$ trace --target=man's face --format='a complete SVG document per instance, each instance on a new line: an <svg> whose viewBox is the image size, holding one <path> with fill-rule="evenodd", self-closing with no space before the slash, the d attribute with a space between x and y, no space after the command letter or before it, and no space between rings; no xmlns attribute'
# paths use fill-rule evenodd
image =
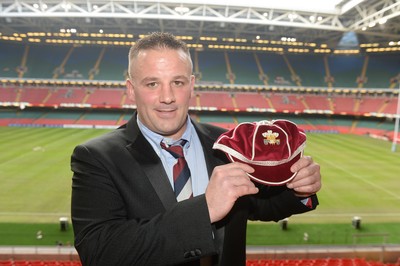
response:
<svg viewBox="0 0 400 266"><path fill-rule="evenodd" d="M138 115L142 123L151 130L166 137L177 139L181 137L186 127L186 122L190 99L193 93L194 83L195 78L191 73L192 68L188 57L184 52L168 49L164 49L156 50L153 49L141 51L133 62L131 77L127 82L127 92L130 100L136 101Z"/></svg>

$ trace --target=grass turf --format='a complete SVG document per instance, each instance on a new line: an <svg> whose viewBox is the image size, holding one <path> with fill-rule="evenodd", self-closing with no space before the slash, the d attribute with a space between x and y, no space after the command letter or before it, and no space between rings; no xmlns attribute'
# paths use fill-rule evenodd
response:
<svg viewBox="0 0 400 266"><path fill-rule="evenodd" d="M250 223L248 231L248 244L273 244L288 236L288 240L301 242L303 231L307 230L311 241L324 238L321 232L326 232L326 237L336 235L336 238L330 237L327 242L339 242L343 239L352 239L354 234L363 233L379 235L375 237L361 237L362 241L373 238L383 242L383 238L380 234L399 235L400 227L395 225L400 221L400 183L398 179L400 171L400 152L391 152L391 143L363 136L323 134L308 134L306 153L310 155L320 164L323 177L323 187L319 194L320 205L316 211L291 217L289 221L289 230L281 231L276 223ZM76 144L104 133L108 130L45 128L24 128L0 127L0 203L0 240L0 245L23 244L22 235L34 236L35 245L46 241L36 241L37 224L44 228L50 227L53 233L44 233L44 239L51 235L50 243L72 241L71 230L60 233L58 219L62 216L70 216L71 173L69 163L71 152ZM363 230L354 232L351 226L351 218L356 215L362 218ZM22 234L22 228L29 228L31 224L30 234ZM400 243L399 239L391 237L395 243ZM343 232L348 232L343 236L338 236ZM334 232L329 228L338 228Z"/></svg>

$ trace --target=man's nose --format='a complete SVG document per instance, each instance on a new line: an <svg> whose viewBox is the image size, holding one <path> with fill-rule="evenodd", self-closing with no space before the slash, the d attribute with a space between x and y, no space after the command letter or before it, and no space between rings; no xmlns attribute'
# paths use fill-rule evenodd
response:
<svg viewBox="0 0 400 266"><path fill-rule="evenodd" d="M169 85L163 85L161 89L160 97L160 101L166 103L170 103L175 101L175 98L173 88Z"/></svg>

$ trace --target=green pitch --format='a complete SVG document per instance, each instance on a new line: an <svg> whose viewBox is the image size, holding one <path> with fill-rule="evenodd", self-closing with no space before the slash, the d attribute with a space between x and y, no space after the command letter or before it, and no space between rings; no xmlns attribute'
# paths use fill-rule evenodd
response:
<svg viewBox="0 0 400 266"><path fill-rule="evenodd" d="M73 148L78 144L97 135L105 133L107 130L48 128L24 128L0 127L0 178L1 182L0 191L0 222L57 222L60 216L70 216L71 173L69 163Z"/></svg>
<svg viewBox="0 0 400 266"><path fill-rule="evenodd" d="M316 211L289 218L289 224L350 224L353 216L361 216L363 224L374 223L386 223L395 224L400 222L400 152L391 152L391 143L370 138L366 136L323 134L308 134L306 154L311 155L320 164L323 177L323 187L319 194L320 205ZM70 156L75 145L93 137L103 134L109 130L87 129L31 128L0 127L0 223L58 223L58 219L63 216L70 217L71 172L69 164ZM259 225L255 222L249 228Z"/></svg>

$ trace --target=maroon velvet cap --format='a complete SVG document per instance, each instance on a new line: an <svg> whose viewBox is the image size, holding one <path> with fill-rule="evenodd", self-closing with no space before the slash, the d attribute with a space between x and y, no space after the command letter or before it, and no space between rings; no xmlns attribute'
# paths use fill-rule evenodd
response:
<svg viewBox="0 0 400 266"><path fill-rule="evenodd" d="M295 162L301 158L306 144L306 135L302 129L298 128L296 124L287 120L273 120L271 121L265 120L257 122L247 122L239 124L234 128L222 134L213 145L213 149L218 149L224 152L231 162L241 162L251 166L256 170L252 173L248 174L251 179L262 184L276 186L285 184L295 177L296 173L291 172L290 168Z"/></svg>

